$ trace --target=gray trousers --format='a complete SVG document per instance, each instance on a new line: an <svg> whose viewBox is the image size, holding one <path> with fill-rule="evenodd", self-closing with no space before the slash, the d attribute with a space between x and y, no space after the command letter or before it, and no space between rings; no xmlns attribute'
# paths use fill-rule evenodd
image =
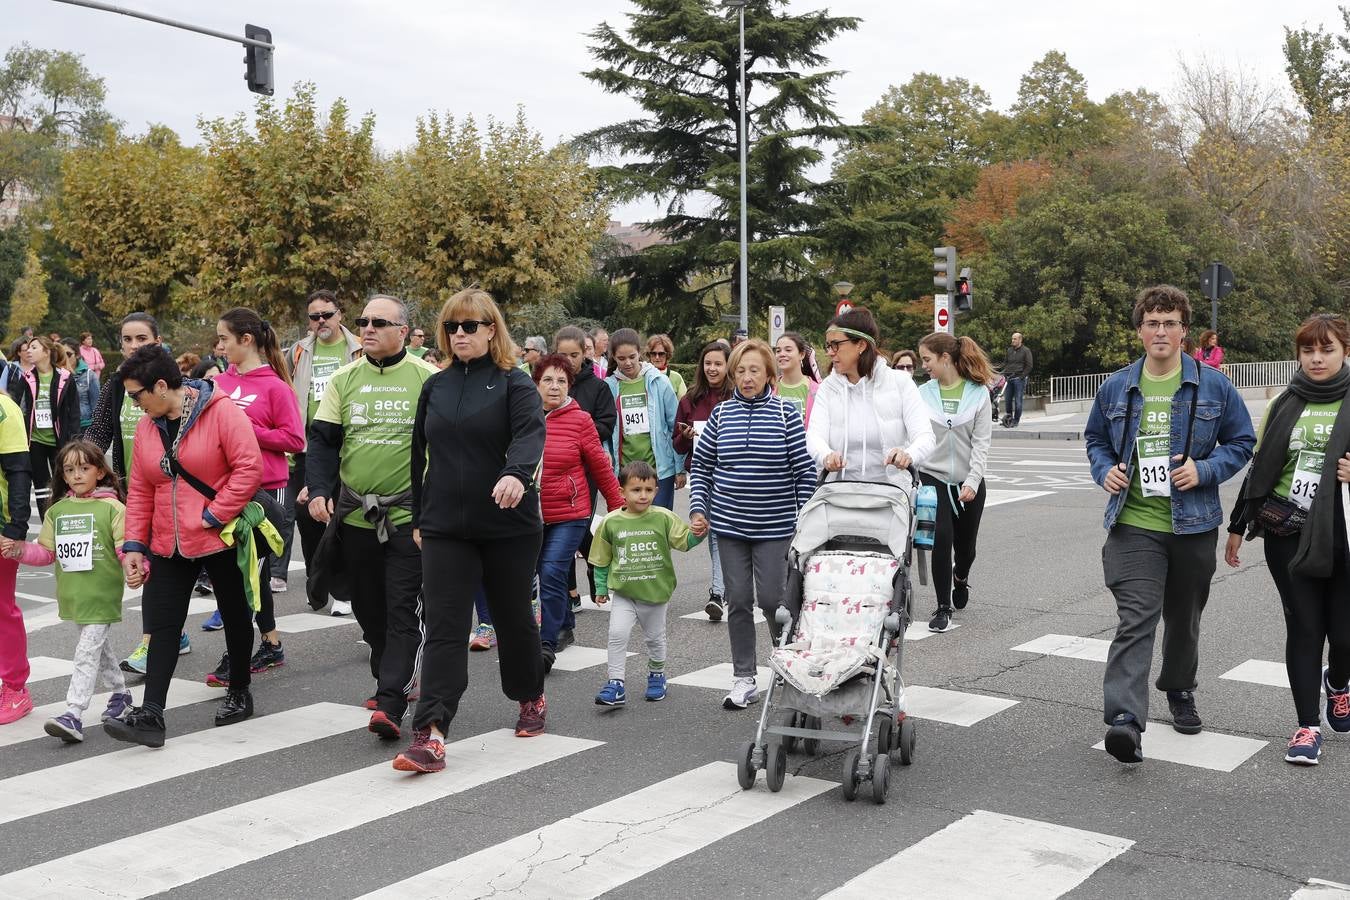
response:
<svg viewBox="0 0 1350 900"><path fill-rule="evenodd" d="M648 657L649 671L664 671L667 648L666 619L668 604L650 604L638 602L611 592L609 596L611 607L608 636L608 679L625 680L626 650L634 624L640 624L643 630Z"/></svg>
<svg viewBox="0 0 1350 900"><path fill-rule="evenodd" d="M1142 731L1147 725L1149 698L1147 682L1153 655L1154 635L1161 617L1164 627L1162 668L1156 683L1157 690L1195 690L1198 664L1199 624L1216 567L1217 529L1197 534L1181 535L1151 531L1127 525L1116 525L1110 532L1101 552L1106 585L1114 595L1120 623L1109 651L1104 678L1104 721L1108 724L1120 713L1133 714Z"/></svg>
<svg viewBox="0 0 1350 900"><path fill-rule="evenodd" d="M124 677L109 642L110 624L89 624L79 626L79 639L73 658L73 671L67 694L67 711L78 719L82 719L100 680L114 693L126 692Z"/></svg>
<svg viewBox="0 0 1350 900"><path fill-rule="evenodd" d="M756 600L768 619L772 622L773 612L784 598L787 574L786 556L791 538L762 541L746 541L722 535L718 537L718 547L725 589L725 598L734 677L755 677L757 660L753 609Z"/></svg>

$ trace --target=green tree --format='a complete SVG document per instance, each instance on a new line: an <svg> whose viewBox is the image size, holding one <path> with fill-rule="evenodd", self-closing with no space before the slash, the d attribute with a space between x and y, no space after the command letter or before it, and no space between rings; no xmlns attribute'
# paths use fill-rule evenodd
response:
<svg viewBox="0 0 1350 900"><path fill-rule="evenodd" d="M1293 88L1305 110L1314 119L1343 110L1350 101L1350 7L1338 7L1347 33L1340 35L1329 34L1322 25L1315 32L1303 27L1296 30L1286 27L1283 50L1286 62L1286 72Z"/></svg>
<svg viewBox="0 0 1350 900"><path fill-rule="evenodd" d="M18 226L9 228L0 228L0 322L8 322L9 312L15 285L23 275L27 248L27 232Z"/></svg>
<svg viewBox="0 0 1350 900"><path fill-rule="evenodd" d="M1003 143L1015 158L1033 158L1044 156L1056 161L1064 160L1087 148L1100 145L1106 137L1107 120L1102 107L1088 99L1086 80L1079 71L1072 67L1063 52L1051 50L1021 78L1017 100L1012 106Z"/></svg>
<svg viewBox="0 0 1350 900"><path fill-rule="evenodd" d="M23 275L15 283L11 299L7 333L16 336L24 326L37 327L46 316L48 305L48 296L45 288L46 274L35 251L30 248L26 251Z"/></svg>
<svg viewBox="0 0 1350 900"><path fill-rule="evenodd" d="M666 205L666 214L650 225L673 241L615 261L610 271L627 279L631 299L644 305L677 340L696 327L712 321L719 310L718 287L731 286L731 304L739 304L739 48L737 15L711 0L635 0L626 33L604 22L590 33L592 53L602 66L583 74L609 93L628 96L640 106L643 116L596 129L578 138L578 145L591 153L627 156L633 161L600 170L615 199L656 198ZM818 11L791 16L786 0L749 0L744 11L747 127L749 140L748 215L751 307L757 314L773 303L790 307L795 318L815 319L829 306L829 277L813 256L828 241L840 242L844 231L863 238L876 231L864 219L852 222L840 214L847 197L843 186L813 183L807 172L823 159L821 141L857 141L866 131L843 124L831 107L830 86L840 73L824 69L823 45L842 32L856 29L859 20Z"/></svg>

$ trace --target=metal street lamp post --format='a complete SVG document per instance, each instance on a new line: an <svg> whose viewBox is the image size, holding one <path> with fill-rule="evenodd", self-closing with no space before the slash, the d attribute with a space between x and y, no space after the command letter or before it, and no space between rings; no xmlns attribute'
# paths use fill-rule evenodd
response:
<svg viewBox="0 0 1350 900"><path fill-rule="evenodd" d="M739 24L739 154L740 237L739 327L748 331L748 238L747 215L747 150L745 64L745 8L748 0L726 0L726 5L738 10Z"/></svg>

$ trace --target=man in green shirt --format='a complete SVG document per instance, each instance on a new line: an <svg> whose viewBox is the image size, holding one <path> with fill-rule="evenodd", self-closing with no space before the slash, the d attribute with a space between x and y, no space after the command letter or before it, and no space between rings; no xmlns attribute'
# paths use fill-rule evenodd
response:
<svg viewBox="0 0 1350 900"><path fill-rule="evenodd" d="M320 577L330 575L329 566L337 568L350 589L353 611L371 650L370 665L378 686L369 730L387 740L399 739L423 639L421 608L422 562L411 524L411 453L414 418L423 383L439 370L406 352L407 309L398 298L377 294L356 320L363 356L333 373L310 428L306 478L310 516L328 526L314 561Z"/></svg>
<svg viewBox="0 0 1350 900"><path fill-rule="evenodd" d="M411 329L407 351L409 355L419 358L423 358L430 348L425 346L426 332L420 327Z"/></svg>
<svg viewBox="0 0 1350 900"><path fill-rule="evenodd" d="M306 316L307 334L285 353L297 399L305 418L306 432L312 423L328 385L337 369L360 357L360 340L343 325L343 313L332 291L317 290L309 295ZM284 552L272 561L271 586L274 593L285 591L288 578L294 532L299 529L304 562L309 569L325 527L308 515L308 495L304 488L306 473L306 453L293 455L286 497L285 511L291 518L282 528ZM333 595L331 613L336 616L352 614L344 583L336 579L332 584Z"/></svg>

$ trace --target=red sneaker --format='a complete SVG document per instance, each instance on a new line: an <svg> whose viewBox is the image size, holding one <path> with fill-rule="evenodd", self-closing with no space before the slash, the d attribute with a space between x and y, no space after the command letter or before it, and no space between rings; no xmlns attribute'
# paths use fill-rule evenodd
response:
<svg viewBox="0 0 1350 900"><path fill-rule="evenodd" d="M440 739L432 737L429 727L424 729L415 729L413 740L408 749L396 756L392 765L395 770L420 773L428 773L442 771L445 767L445 755L443 743Z"/></svg>
<svg viewBox="0 0 1350 900"><path fill-rule="evenodd" d="M384 740L398 740L401 735L400 725L382 711L377 710L372 714L367 730L377 735Z"/></svg>
<svg viewBox="0 0 1350 900"><path fill-rule="evenodd" d="M31 696L26 686L15 689L5 685L0 685L0 725L12 723L28 715L33 710L33 704Z"/></svg>
<svg viewBox="0 0 1350 900"><path fill-rule="evenodd" d="M374 711L378 709L377 697L372 695L364 701L364 706L366 710Z"/></svg>
<svg viewBox="0 0 1350 900"><path fill-rule="evenodd" d="M546 701L545 696L542 694L534 700L519 702L520 713L516 727L516 736L521 737L537 736L545 731Z"/></svg>

